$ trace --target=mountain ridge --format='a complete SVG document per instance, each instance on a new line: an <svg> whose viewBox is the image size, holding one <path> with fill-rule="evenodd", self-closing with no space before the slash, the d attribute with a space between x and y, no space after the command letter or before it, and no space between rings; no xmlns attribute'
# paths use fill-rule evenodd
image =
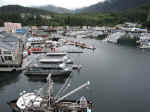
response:
<svg viewBox="0 0 150 112"><path fill-rule="evenodd" d="M1 6L0 9L0 14L13 14L20 13L18 14L23 13L39 14L45 14L43 15L54 14L51 12L39 9L34 8L26 7L19 5L4 5L6 6Z"/></svg>
<svg viewBox="0 0 150 112"><path fill-rule="evenodd" d="M47 11L53 12L56 13L61 13L59 14L66 13L72 13L72 10L70 10L66 8L56 6L52 5L44 5L42 6L33 6L33 8L36 8L41 9Z"/></svg>
<svg viewBox="0 0 150 112"><path fill-rule="evenodd" d="M146 3L150 3L150 0L104 0L106 1L96 3L96 4L81 8L73 10L72 10L65 8L59 7L52 5L38 6L33 8L43 9L42 10L50 11L56 13L62 13L60 14L65 13L93 13L97 12L95 13L102 12L115 12L124 11L126 10L135 8L141 5Z"/></svg>
<svg viewBox="0 0 150 112"><path fill-rule="evenodd" d="M141 5L146 3L150 3L150 0L105 0L107 1L97 3L97 4L92 5L88 7L86 7L79 9L76 10L76 13L82 13L91 12L89 13L96 12L115 12L124 11L130 9L135 8Z"/></svg>

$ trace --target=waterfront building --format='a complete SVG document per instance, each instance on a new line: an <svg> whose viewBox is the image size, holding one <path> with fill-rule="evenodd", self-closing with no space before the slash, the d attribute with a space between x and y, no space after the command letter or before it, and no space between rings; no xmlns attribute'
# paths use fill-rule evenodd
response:
<svg viewBox="0 0 150 112"><path fill-rule="evenodd" d="M22 63L22 56L23 46L22 41L15 36L11 34L5 33L1 33L0 36L0 67L20 67Z"/></svg>
<svg viewBox="0 0 150 112"><path fill-rule="evenodd" d="M15 23L9 22L5 22L4 25L6 31L9 32L16 32L17 29L22 29L22 27L21 23Z"/></svg>

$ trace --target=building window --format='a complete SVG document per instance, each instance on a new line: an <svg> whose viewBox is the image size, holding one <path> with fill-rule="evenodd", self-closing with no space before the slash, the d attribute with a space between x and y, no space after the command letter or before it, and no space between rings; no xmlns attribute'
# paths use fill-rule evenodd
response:
<svg viewBox="0 0 150 112"><path fill-rule="evenodd" d="M5 60L8 61L12 61L12 56L5 56Z"/></svg>
<svg viewBox="0 0 150 112"><path fill-rule="evenodd" d="M11 54L11 51L3 51L4 54Z"/></svg>

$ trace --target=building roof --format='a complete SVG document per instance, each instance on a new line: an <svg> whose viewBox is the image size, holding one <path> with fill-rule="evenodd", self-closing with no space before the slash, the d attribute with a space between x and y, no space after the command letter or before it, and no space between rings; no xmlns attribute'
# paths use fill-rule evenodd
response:
<svg viewBox="0 0 150 112"><path fill-rule="evenodd" d="M17 45L16 47L18 39L18 38L14 36L11 34L5 32L1 32L3 33L0 33L0 48L9 49L7 50L12 50L16 49Z"/></svg>

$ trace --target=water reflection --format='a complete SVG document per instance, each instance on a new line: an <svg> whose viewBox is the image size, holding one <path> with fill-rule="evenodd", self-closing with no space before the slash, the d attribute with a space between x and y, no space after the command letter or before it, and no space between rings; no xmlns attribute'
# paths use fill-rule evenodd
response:
<svg viewBox="0 0 150 112"><path fill-rule="evenodd" d="M29 78L28 76L28 81L31 82L45 82L46 84L47 80L46 81L47 77L43 76L30 76ZM66 80L68 77L52 77L53 82L59 84L64 84Z"/></svg>
<svg viewBox="0 0 150 112"><path fill-rule="evenodd" d="M13 83L16 83L18 81L18 77L20 73L21 72L10 72L12 73L8 72L0 72L0 88L2 88Z"/></svg>

